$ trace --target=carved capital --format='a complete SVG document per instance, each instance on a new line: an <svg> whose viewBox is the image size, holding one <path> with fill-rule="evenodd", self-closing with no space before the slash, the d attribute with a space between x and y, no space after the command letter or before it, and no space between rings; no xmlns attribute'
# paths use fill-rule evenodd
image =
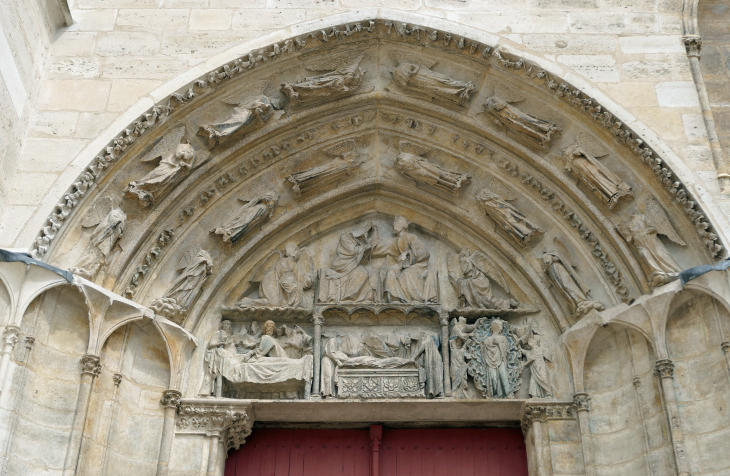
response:
<svg viewBox="0 0 730 476"><path fill-rule="evenodd" d="M3 336L5 344L10 345L12 349L17 343L19 335L21 329L17 326L13 325L9 325L5 327Z"/></svg>
<svg viewBox="0 0 730 476"><path fill-rule="evenodd" d="M545 406L529 405L525 405L524 412L522 417L521 426L523 434L526 435L529 429L532 425L535 420L540 420L544 419L545 415Z"/></svg>
<svg viewBox="0 0 730 476"><path fill-rule="evenodd" d="M250 435L253 422L250 418L246 410L230 407L223 409L216 406L206 406L191 404L181 404L178 408L178 414L176 425L178 431L192 433L201 433L210 435L218 432L224 440L226 450L237 449L245 443L245 439Z"/></svg>
<svg viewBox="0 0 730 476"><path fill-rule="evenodd" d="M176 408L180 406L182 395L180 391L172 389L168 389L163 392L160 402L163 406L168 407L172 407ZM121 380L121 374L120 376L120 382ZM118 373L114 376L119 375Z"/></svg>
<svg viewBox="0 0 730 476"><path fill-rule="evenodd" d="M579 392L574 394L574 401L575 407L578 412L584 412L582 411L589 412L589 405L590 397L587 393L583 392Z"/></svg>
<svg viewBox="0 0 730 476"><path fill-rule="evenodd" d="M24 341L25 339L25 344L28 351L30 351L34 345L36 338L32 336L25 336Z"/></svg>
<svg viewBox="0 0 730 476"><path fill-rule="evenodd" d="M314 314L311 319L312 323L316 326L320 326L324 324L324 317L320 314Z"/></svg>
<svg viewBox="0 0 730 476"><path fill-rule="evenodd" d="M118 373L114 373L112 377L114 385L118 387L121 383L123 377L122 374Z"/></svg>
<svg viewBox="0 0 730 476"><path fill-rule="evenodd" d="M641 379L639 377L635 377L633 380L633 383L636 388L640 387L641 383Z"/></svg>
<svg viewBox="0 0 730 476"><path fill-rule="evenodd" d="M382 425L371 425L370 430L370 443L371 449L375 452L379 452L381 447L382 439Z"/></svg>
<svg viewBox="0 0 730 476"><path fill-rule="evenodd" d="M693 57L699 57L702 46L702 41L701 37L697 36L684 36L683 39L686 50L688 56Z"/></svg>
<svg viewBox="0 0 730 476"><path fill-rule="evenodd" d="M661 359L656 362L655 367L656 370L659 374L661 378L672 378L674 369L674 365L672 361L668 359Z"/></svg>
<svg viewBox="0 0 730 476"><path fill-rule="evenodd" d="M730 352L730 342L722 342L721 345L722 350L727 354L729 354Z"/></svg>
<svg viewBox="0 0 730 476"><path fill-rule="evenodd" d="M449 324L449 313L447 312L442 312L440 313L439 314L439 323L442 327L444 326L448 326Z"/></svg>
<svg viewBox="0 0 730 476"><path fill-rule="evenodd" d="M82 374L86 373L92 375L93 377L97 377L100 375L102 366L101 365L99 357L94 355L87 354L82 357L81 361L82 367Z"/></svg>
<svg viewBox="0 0 730 476"><path fill-rule="evenodd" d="M558 403L535 404L529 403L525 404L522 420L522 429L525 435L534 421L561 420L574 420L576 417L576 403L572 402L556 402ZM584 394L587 398L587 394Z"/></svg>

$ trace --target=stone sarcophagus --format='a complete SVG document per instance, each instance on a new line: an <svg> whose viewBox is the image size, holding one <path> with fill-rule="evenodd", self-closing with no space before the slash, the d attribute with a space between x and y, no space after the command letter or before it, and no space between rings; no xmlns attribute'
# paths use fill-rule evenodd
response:
<svg viewBox="0 0 730 476"><path fill-rule="evenodd" d="M419 377L419 370L414 365L414 368L391 369L351 369L341 368L337 369L337 398L425 398L424 384Z"/></svg>

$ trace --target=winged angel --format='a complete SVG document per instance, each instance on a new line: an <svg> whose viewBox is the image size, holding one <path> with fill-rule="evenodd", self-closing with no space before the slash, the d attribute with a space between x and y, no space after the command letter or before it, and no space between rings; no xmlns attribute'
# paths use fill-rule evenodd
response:
<svg viewBox="0 0 730 476"><path fill-rule="evenodd" d="M326 73L304 79L296 83L285 83L281 84L281 90L289 99L292 105L306 104L333 97L337 97L356 92L361 86L365 71L358 66L364 57L363 53L355 55L336 56L317 63L309 64L305 66L307 70L317 72L327 71Z"/></svg>
<svg viewBox="0 0 730 476"><path fill-rule="evenodd" d="M259 267L250 281L259 284L259 299L245 298L235 304L239 307L254 307L258 306L277 307L305 307L303 300L303 291L310 288L313 284L314 268L312 257L293 243L286 244L284 253L277 250L270 254Z"/></svg>
<svg viewBox="0 0 730 476"><path fill-rule="evenodd" d="M126 227L127 216L121 208L115 207L111 198L105 197L96 202L80 224L84 228L95 227L88 244L75 266L70 268L71 272L89 280L93 280L104 265L121 237Z"/></svg>
<svg viewBox="0 0 730 476"><path fill-rule="evenodd" d="M649 275L649 284L653 287L662 285L677 279L681 269L657 235L664 235L673 242L682 246L687 245L679 236L661 206L653 199L649 199L645 207L645 213L632 215L628 223L622 222L617 224L616 228L626 241L634 246L638 252Z"/></svg>
<svg viewBox="0 0 730 476"><path fill-rule="evenodd" d="M176 269L180 274L175 280L173 284L163 297L156 299L149 307L157 314L170 319L179 324L186 313L202 291L202 287L212 273L214 263L212 258L208 252L196 246L187 250L180 260Z"/></svg>
<svg viewBox="0 0 730 476"><path fill-rule="evenodd" d="M395 84L404 89L416 93L444 99L462 106L466 106L469 100L469 95L474 91L475 87L471 81L459 81L432 70L437 62L429 59L398 51L390 51L390 57L399 63L397 67L392 72Z"/></svg>
<svg viewBox="0 0 730 476"><path fill-rule="evenodd" d="M471 177L470 175L446 170L432 163L423 157L429 150L406 141L401 141L399 145L401 153L397 157L394 166L394 168L404 175L420 183L429 185L459 197L462 187L470 183Z"/></svg>
<svg viewBox="0 0 730 476"><path fill-rule="evenodd" d="M564 243L556 237L553 239L554 247L543 252L542 261L543 270L548 276L551 282L569 306L575 318L579 319L592 310L602 311L605 307L601 302L593 300L590 296L590 289L584 285L575 271L576 265Z"/></svg>
<svg viewBox="0 0 730 476"><path fill-rule="evenodd" d="M459 309L469 308L478 309L506 310L518 307L518 302L512 299L506 300L493 297L490 280L495 282L509 294L509 287L504 277L496 263L483 253L479 251L472 252L464 247L459 254L450 254L447 259L448 275L450 281L459 295Z"/></svg>
<svg viewBox="0 0 730 476"><path fill-rule="evenodd" d="M518 210L508 202L516 200L518 196L508 189L503 183L496 179L493 179L488 187L481 190L476 197L482 206L486 214L496 222L500 227L504 229L511 238L521 246L524 247L531 241L535 234L543 233L538 226L530 221Z"/></svg>
<svg viewBox="0 0 730 476"><path fill-rule="evenodd" d="M278 193L273 190L267 190L257 195L250 199L243 198L239 198L244 204L233 217L210 232L221 236L224 242L236 243L249 231L256 225L261 223L272 216L278 202Z"/></svg>
<svg viewBox="0 0 730 476"><path fill-rule="evenodd" d="M185 137L185 126L180 126L162 138L140 161L144 163L161 159L157 167L140 179L129 182L124 192L128 197L137 199L142 207L153 205L157 195L161 192L181 174L184 170L189 171L194 166L196 155L194 150Z"/></svg>
<svg viewBox="0 0 730 476"><path fill-rule="evenodd" d="M200 125L197 135L207 138L209 148L215 147L222 141L237 133L245 134L264 126L276 112L283 108L278 100L264 95L264 91L270 83L270 79L254 81L245 89L224 97L221 102L234 108L223 122Z"/></svg>

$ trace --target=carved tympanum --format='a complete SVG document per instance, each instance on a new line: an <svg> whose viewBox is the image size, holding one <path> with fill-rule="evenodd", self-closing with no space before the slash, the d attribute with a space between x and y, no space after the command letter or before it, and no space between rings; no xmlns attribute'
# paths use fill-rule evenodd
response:
<svg viewBox="0 0 730 476"><path fill-rule="evenodd" d="M571 172L577 176L582 182L592 189L597 196L612 210L617 202L623 197L632 195L632 191L630 186L624 182L582 147L576 144L566 149L563 154L566 171Z"/></svg>
<svg viewBox="0 0 730 476"><path fill-rule="evenodd" d="M235 243L241 240L243 236L255 226L261 223L271 217L277 205L279 197L277 192L273 190L268 190L250 199L241 198L244 204L233 217L210 232L221 236L222 240L225 242Z"/></svg>
<svg viewBox="0 0 730 476"><path fill-rule="evenodd" d="M573 255L567 249L564 243L556 237L553 241L553 248L543 251L542 262L543 269L552 284L571 309L575 318L579 319L592 310L602 311L605 307L602 303L591 298L589 288L585 286L575 271L576 265L574 261L569 258Z"/></svg>
<svg viewBox="0 0 730 476"><path fill-rule="evenodd" d="M202 291L203 285L212 273L214 263L212 258L207 251L197 248L192 248L183 255L177 269L180 274L166 293L161 297L154 300L149 306L156 314L167 318L180 325L185 315Z"/></svg>
<svg viewBox="0 0 730 476"><path fill-rule="evenodd" d="M538 146L543 149L548 149L553 135L560 131L557 125L551 122L540 119L530 114L524 112L504 99L497 96L493 96L488 98L484 106L487 112L494 118L495 122L498 126L503 126L517 134L521 137Z"/></svg>
<svg viewBox="0 0 730 476"><path fill-rule="evenodd" d="M438 166L430 162L422 156L428 152L428 150L417 146L409 142L401 141L399 145L401 153L397 156L394 166L395 169L405 176L411 178L417 182L432 186L448 193L459 196L463 187L470 183L471 175L449 171Z"/></svg>
<svg viewBox="0 0 730 476"><path fill-rule="evenodd" d="M185 135L185 127L179 127L162 138L140 161L147 162L161 159L157 167L140 179L129 182L124 192L127 197L136 198L142 207L147 207L153 205L157 196L184 173L191 170L195 164L196 154Z"/></svg>
<svg viewBox="0 0 730 476"><path fill-rule="evenodd" d="M658 235L664 235L673 242L682 246L686 245L676 232L663 209L653 198L646 202L644 214L633 214L628 223L622 222L615 225L619 232L628 243L633 245L640 257L649 278L649 284L653 287L662 285L677 279L681 269L660 239Z"/></svg>
<svg viewBox="0 0 730 476"><path fill-rule="evenodd" d="M365 71L358 66L364 57L364 53L355 56L351 55L333 57L329 57L318 63L305 65L308 70L317 72L326 71L326 73L311 77L295 83L283 83L280 90L286 95L293 106L331 99L354 93L361 87Z"/></svg>
<svg viewBox="0 0 730 476"><path fill-rule="evenodd" d="M126 227L127 216L121 208L114 207L111 199L105 198L99 201L90 211L81 223L82 227L89 227L96 226L91 236L88 244L81 256L74 266L68 269L73 273L92 281L106 263L109 256L123 234Z"/></svg>
<svg viewBox="0 0 730 476"><path fill-rule="evenodd" d="M292 184L294 193L296 199L300 199L302 195L310 191L315 191L329 184L337 181L348 175L354 167L359 166L363 161L363 157L356 152L356 144L354 140L348 140L324 150L325 154L333 158L326 163L309 169L294 173L286 177L286 180Z"/></svg>
<svg viewBox="0 0 730 476"><path fill-rule="evenodd" d="M424 58L416 57L400 52L391 52L391 57L400 63L392 71L394 82L401 88L414 94L438 98L464 106L468 104L470 94L474 91L475 87L472 82L455 80L445 75L432 70L436 62Z"/></svg>
<svg viewBox="0 0 730 476"><path fill-rule="evenodd" d="M507 189L502 183L495 179L491 183L489 187L481 190L476 197L486 214L491 218L519 245L523 247L527 246L534 236L543 232L537 225L533 223L523 214L508 202L519 198L515 194Z"/></svg>

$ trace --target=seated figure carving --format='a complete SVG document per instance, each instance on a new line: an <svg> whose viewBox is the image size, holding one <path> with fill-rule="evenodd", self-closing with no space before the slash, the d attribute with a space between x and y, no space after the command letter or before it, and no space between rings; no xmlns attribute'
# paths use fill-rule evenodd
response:
<svg viewBox="0 0 730 476"><path fill-rule="evenodd" d="M459 300L458 308L506 310L519 307L517 301L513 299L500 299L494 296L491 287L491 281L497 282L509 295L509 287L502 273L496 263L485 254L477 250L473 252L464 247L459 254L450 254L447 259L449 279L458 294Z"/></svg>

